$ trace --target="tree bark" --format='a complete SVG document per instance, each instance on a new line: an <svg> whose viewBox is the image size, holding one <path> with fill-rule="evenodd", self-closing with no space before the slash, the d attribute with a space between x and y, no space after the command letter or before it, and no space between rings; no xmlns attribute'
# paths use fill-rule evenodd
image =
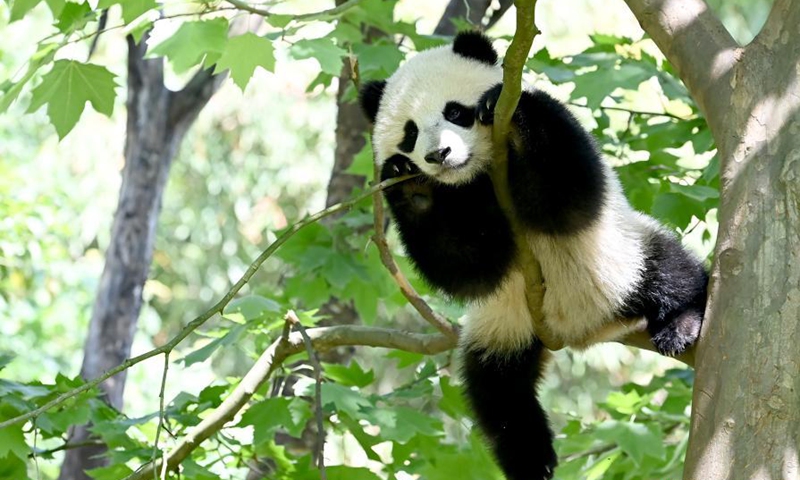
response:
<svg viewBox="0 0 800 480"><path fill-rule="evenodd" d="M743 48L735 45L702 0L626 0L639 21L674 65L706 116L716 142L721 165L721 203L719 211L719 235L715 251L705 323L696 352L696 373L691 431L683 480L800 480L800 264L800 27L800 2L777 0L764 28L752 43Z"/></svg>
<svg viewBox="0 0 800 480"><path fill-rule="evenodd" d="M199 112L217 89L224 76L212 77L208 71L199 72L180 92L169 91L163 84L163 59L145 60L146 36L137 46L129 36L127 120L125 159L118 205L113 221L111 239L97 293L84 350L84 358L81 370L82 377L90 379L123 362L129 355L142 303L142 291L150 268L161 201L172 161L185 134ZM105 446L91 446L68 450L59 476L59 480L90 480L84 471L105 465ZM102 383L101 388L106 401L117 410L122 408L126 372L122 372ZM90 435L88 424L72 428L70 443L86 442Z"/></svg>

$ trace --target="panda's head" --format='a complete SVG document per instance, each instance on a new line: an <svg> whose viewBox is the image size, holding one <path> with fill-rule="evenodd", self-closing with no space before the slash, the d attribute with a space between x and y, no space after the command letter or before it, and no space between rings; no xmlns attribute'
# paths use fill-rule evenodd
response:
<svg viewBox="0 0 800 480"><path fill-rule="evenodd" d="M455 184L468 182L478 173L486 169L491 160L491 128L476 121L475 110L479 100L486 91L502 81L502 69L497 64L497 54L488 38L477 32L467 32L457 35L453 44L424 51L411 58L387 80L367 83L360 92L361 106L374 125L372 138L374 152L379 163L397 154L405 155L426 174L444 183Z"/></svg>

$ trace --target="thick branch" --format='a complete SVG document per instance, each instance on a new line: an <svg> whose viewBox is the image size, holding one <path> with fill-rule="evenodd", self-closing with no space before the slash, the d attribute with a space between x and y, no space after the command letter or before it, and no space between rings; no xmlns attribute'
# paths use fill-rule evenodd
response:
<svg viewBox="0 0 800 480"><path fill-rule="evenodd" d="M739 46L703 0L625 0L641 25L676 69L715 133L719 132L721 127L716 126L725 120L725 113L730 107L732 71L740 56Z"/></svg>
<svg viewBox="0 0 800 480"><path fill-rule="evenodd" d="M800 47L800 31L797 30L797 26L800 25L800 3L792 0L776 0L773 6L769 16L764 26L757 36L753 43L763 45L768 45L772 55L776 58L783 58L784 52L787 54L794 54ZM779 38L779 42L774 40Z"/></svg>
<svg viewBox="0 0 800 480"><path fill-rule="evenodd" d="M234 417L275 370L287 357L306 350L303 335L299 332L294 332L288 336L287 340L280 339L270 345L224 402L181 440L174 450L166 456L167 469L173 470L205 440L217 432ZM453 349L457 345L455 340L439 334L418 334L383 328L346 325L308 329L306 333L316 351L321 351L340 346L367 346L397 349L415 353L430 355ZM163 460L159 459L155 464L150 463L129 476L124 480L140 480L152 478L154 468L161 469Z"/></svg>

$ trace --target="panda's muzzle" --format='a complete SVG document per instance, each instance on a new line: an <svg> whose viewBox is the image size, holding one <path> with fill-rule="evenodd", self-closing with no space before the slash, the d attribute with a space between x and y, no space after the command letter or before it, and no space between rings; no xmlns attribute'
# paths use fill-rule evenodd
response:
<svg viewBox="0 0 800 480"><path fill-rule="evenodd" d="M436 164L440 165L444 163L447 157L451 152L451 147L444 147L444 148L432 151L425 155L424 158L427 163Z"/></svg>

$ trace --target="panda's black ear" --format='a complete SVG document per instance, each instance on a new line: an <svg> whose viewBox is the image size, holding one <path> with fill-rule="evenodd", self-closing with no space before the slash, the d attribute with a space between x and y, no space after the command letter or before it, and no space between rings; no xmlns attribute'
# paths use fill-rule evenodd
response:
<svg viewBox="0 0 800 480"><path fill-rule="evenodd" d="M363 111L369 120L374 123L386 83L385 79L380 81L370 81L363 85L359 93L359 102Z"/></svg>
<svg viewBox="0 0 800 480"><path fill-rule="evenodd" d="M453 45L453 52L464 57L476 60L494 66L498 60L498 55L493 47L490 39L482 33L477 31L466 31L460 33L455 37Z"/></svg>

